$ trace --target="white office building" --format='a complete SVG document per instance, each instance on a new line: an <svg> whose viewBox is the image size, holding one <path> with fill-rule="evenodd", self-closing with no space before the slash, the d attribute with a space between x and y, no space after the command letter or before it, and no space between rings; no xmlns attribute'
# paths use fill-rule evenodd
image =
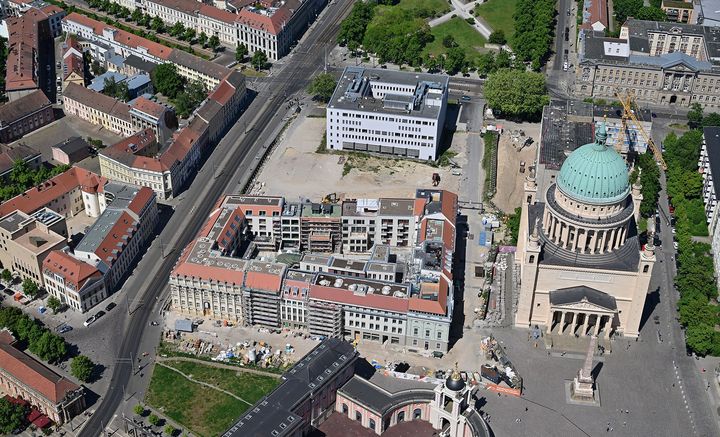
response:
<svg viewBox="0 0 720 437"><path fill-rule="evenodd" d="M447 106L449 77L445 76L420 73L401 72L357 67L346 67L327 108L327 146L331 149L370 152L426 160L436 160L443 129Z"/></svg>

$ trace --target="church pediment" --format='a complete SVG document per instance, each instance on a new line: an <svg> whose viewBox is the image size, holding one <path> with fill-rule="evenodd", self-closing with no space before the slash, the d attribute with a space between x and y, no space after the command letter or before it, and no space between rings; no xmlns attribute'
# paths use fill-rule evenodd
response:
<svg viewBox="0 0 720 437"><path fill-rule="evenodd" d="M554 308L559 309L595 311L617 311L617 305L614 297L599 290L585 286L577 286L550 291L549 295L550 303Z"/></svg>

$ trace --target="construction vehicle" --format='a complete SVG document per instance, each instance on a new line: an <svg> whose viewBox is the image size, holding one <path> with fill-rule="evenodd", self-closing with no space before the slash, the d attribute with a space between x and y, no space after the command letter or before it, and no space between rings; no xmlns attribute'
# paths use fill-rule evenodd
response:
<svg viewBox="0 0 720 437"><path fill-rule="evenodd" d="M338 199L337 193L329 193L322 199L322 203L326 204L329 203L335 203L339 200Z"/></svg>
<svg viewBox="0 0 720 437"><path fill-rule="evenodd" d="M661 166L663 170L667 170L667 166L662 156L662 151L654 142L644 129L641 124L636 115L640 113L634 93L631 91L626 91L622 96L618 90L614 93L618 98L623 108L621 116L621 126L615 144L616 149L621 148L625 138L625 134L628 129L629 123L633 123L635 128L642 136L647 143L654 155L656 162Z"/></svg>

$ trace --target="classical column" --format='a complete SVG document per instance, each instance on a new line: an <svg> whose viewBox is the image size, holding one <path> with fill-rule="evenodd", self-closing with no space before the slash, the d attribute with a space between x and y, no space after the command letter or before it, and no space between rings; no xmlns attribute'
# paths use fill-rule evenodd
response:
<svg viewBox="0 0 720 437"><path fill-rule="evenodd" d="M550 213L546 208L545 213L543 219L543 230L548 231L549 231L549 227L552 220L551 214Z"/></svg>
<svg viewBox="0 0 720 437"><path fill-rule="evenodd" d="M564 224L563 230L561 234L561 244L563 247L567 247L568 239L569 232L570 226L566 224Z"/></svg>
<svg viewBox="0 0 720 437"><path fill-rule="evenodd" d="M585 336L587 332L587 327L589 318L589 314L585 313L584 324L583 322L582 332L581 336Z"/></svg>
<svg viewBox="0 0 720 437"><path fill-rule="evenodd" d="M577 249L579 239L580 229L576 227L574 233L574 237L572 241L572 245L571 250L576 251Z"/></svg>
<svg viewBox="0 0 720 437"><path fill-rule="evenodd" d="M609 339L612 327L612 316L609 316L608 314L606 323L604 327L605 331L604 335L606 339Z"/></svg>
<svg viewBox="0 0 720 437"><path fill-rule="evenodd" d="M552 330L553 325L555 321L557 313L557 311L552 311L552 313L550 321L548 324L546 331L547 334L550 334Z"/></svg>
<svg viewBox="0 0 720 437"><path fill-rule="evenodd" d="M597 239L597 233L599 233L595 230L594 230L588 232L591 232L590 237L589 250L590 254L594 254L596 249Z"/></svg>
<svg viewBox="0 0 720 437"><path fill-rule="evenodd" d="M599 249L599 253L601 253L601 254L605 252L605 246L608 233L608 231L604 230L600 232L602 233L601 241Z"/></svg>
<svg viewBox="0 0 720 437"><path fill-rule="evenodd" d="M570 320L568 324L568 328L570 329L570 334L574 333L573 332L573 326L575 321L576 313L574 312L569 312L570 316Z"/></svg>
<svg viewBox="0 0 720 437"><path fill-rule="evenodd" d="M593 329L594 334L592 335L596 336L598 335L600 324L600 315L596 315L596 320L595 325Z"/></svg>
<svg viewBox="0 0 720 437"><path fill-rule="evenodd" d="M580 251L581 253L585 253L587 246L588 232L590 232L586 229L582 229L582 236L579 241Z"/></svg>

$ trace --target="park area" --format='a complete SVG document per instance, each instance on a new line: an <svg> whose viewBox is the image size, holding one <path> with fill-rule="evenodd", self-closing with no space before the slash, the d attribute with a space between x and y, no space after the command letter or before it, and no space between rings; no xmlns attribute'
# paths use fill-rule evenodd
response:
<svg viewBox="0 0 720 437"><path fill-rule="evenodd" d="M186 361L179 358L160 361L156 364L146 399L147 404L197 435L202 436L217 436L227 429L237 418L256 402L276 387L280 383L278 375L267 374L215 363L204 364L196 362Z"/></svg>
<svg viewBox="0 0 720 437"><path fill-rule="evenodd" d="M510 45L512 45L512 40L514 33L514 21L513 16L517 6L518 0L489 0L477 6L474 11L475 15L481 17L491 28L494 31L502 30L504 33Z"/></svg>
<svg viewBox="0 0 720 437"><path fill-rule="evenodd" d="M425 48L424 55L430 54L436 57L447 53L448 49L447 45L459 47L465 54L465 59L473 63L480 54L486 42L485 38L463 19L458 17L454 17L448 21L432 28L433 41L427 44ZM447 44L448 38L452 38L453 44Z"/></svg>

